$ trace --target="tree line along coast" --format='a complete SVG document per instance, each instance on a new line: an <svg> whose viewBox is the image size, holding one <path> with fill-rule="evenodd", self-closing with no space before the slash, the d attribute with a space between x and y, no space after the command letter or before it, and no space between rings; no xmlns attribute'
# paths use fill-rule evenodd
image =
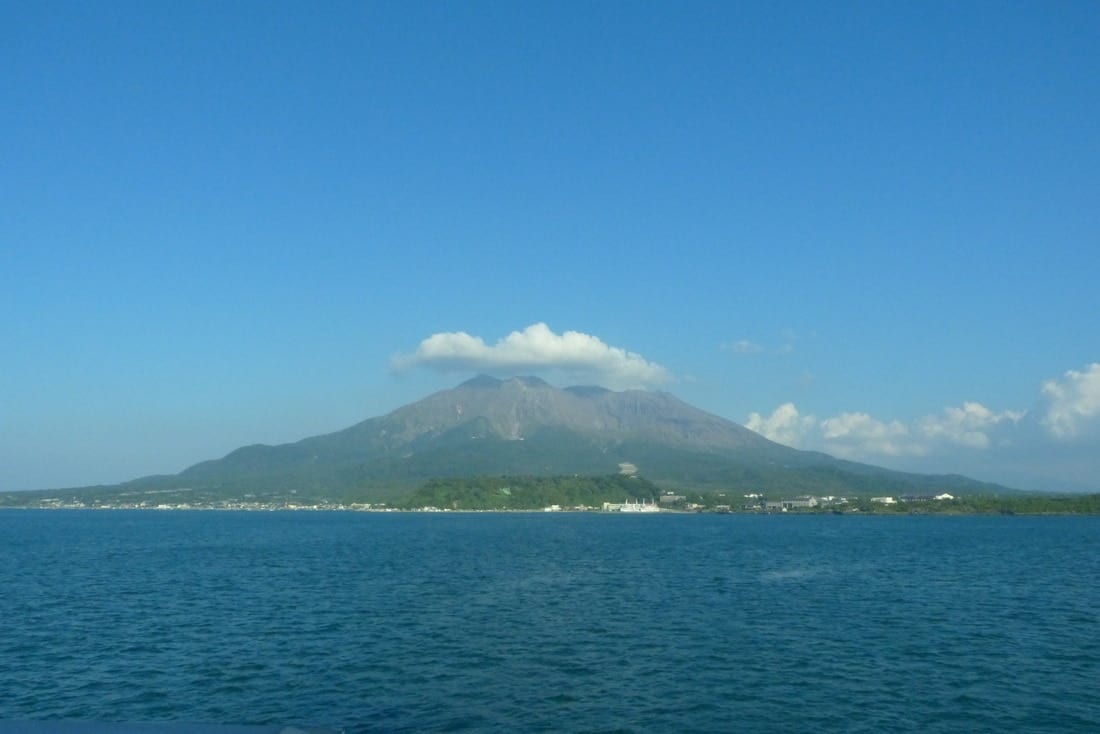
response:
<svg viewBox="0 0 1100 734"><path fill-rule="evenodd" d="M0 508L45 509L254 510L442 511L530 511L824 514L1100 514L1100 494L1058 495L1039 493L983 494L958 495L945 492L889 495L872 493L846 496L710 490L695 491L660 485L637 475L617 474L593 476L484 476L432 479L390 502L369 501L353 492L328 492L323 488L236 492L207 488L154 489L111 487L0 493Z"/></svg>

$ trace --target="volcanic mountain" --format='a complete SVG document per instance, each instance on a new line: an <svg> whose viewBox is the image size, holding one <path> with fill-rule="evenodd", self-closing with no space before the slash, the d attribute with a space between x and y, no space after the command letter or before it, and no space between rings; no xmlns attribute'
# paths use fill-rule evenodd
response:
<svg viewBox="0 0 1100 734"><path fill-rule="evenodd" d="M298 496L373 501L401 498L427 479L484 475L605 475L627 470L668 488L745 492L847 494L995 490L999 488L956 476L934 476L902 473L781 446L739 425L690 406L667 393L633 390L617 392L594 386L557 388L536 377L495 378L481 375L450 389L339 431L283 445L251 445L236 450L222 458L197 464L176 475L149 477L121 485L132 489L185 488L224 497L293 492Z"/></svg>

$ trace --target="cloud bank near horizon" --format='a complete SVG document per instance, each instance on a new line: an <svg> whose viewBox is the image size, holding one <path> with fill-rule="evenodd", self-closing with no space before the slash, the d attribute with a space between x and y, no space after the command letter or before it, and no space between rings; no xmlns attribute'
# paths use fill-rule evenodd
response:
<svg viewBox="0 0 1100 734"><path fill-rule="evenodd" d="M1068 370L1061 377L1044 382L1041 389L1046 408L1041 423L1050 434L1061 440L1074 440L1097 430L1100 416L1100 363L1091 363L1082 371Z"/></svg>
<svg viewBox="0 0 1100 734"><path fill-rule="evenodd" d="M908 423L897 420L883 420L861 412L847 412L826 418L801 413L792 401L780 405L769 415L752 412L745 423L747 427L774 441L797 448L823 451L847 459L871 461L892 458L900 459L936 455L983 454L1005 458L1026 444L1037 442L1050 446L1081 447L1100 437L1100 363L1091 363L1082 370L1069 370L1059 377L1041 383L1038 400L1031 410L993 410L976 401L969 401Z"/></svg>
<svg viewBox="0 0 1100 734"><path fill-rule="evenodd" d="M651 387L671 381L671 373L661 365L646 360L639 354L609 345L595 336L576 331L568 331L558 334L541 322L509 334L490 346L482 338L463 332L443 332L434 334L421 341L414 353L394 357L390 365L399 372L418 367L425 367L445 372L466 371L513 374L517 372L560 372L576 378L593 380L607 387L620 389Z"/></svg>

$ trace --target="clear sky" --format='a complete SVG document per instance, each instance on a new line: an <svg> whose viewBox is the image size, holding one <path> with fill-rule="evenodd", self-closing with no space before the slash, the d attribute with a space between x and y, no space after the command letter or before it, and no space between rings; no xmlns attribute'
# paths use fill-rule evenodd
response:
<svg viewBox="0 0 1100 734"><path fill-rule="evenodd" d="M9 2L0 15L0 490L110 483L183 468L246 444L285 442L349 426L482 372L540 374L556 384L591 383L662 390L789 444L896 468L961 473L1024 488L1100 490L1100 4L1093 2L468 2Z"/></svg>

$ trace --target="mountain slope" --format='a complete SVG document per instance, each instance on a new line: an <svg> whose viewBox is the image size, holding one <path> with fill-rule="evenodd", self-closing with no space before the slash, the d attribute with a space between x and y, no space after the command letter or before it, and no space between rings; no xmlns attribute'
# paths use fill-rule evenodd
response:
<svg viewBox="0 0 1100 734"><path fill-rule="evenodd" d="M894 472L781 446L741 426L688 405L667 393L640 391L617 392L589 386L558 389L535 377L520 377L504 380L483 376L340 431L279 446L254 445L238 449L221 459L200 463L180 473L176 479L192 486L219 487L227 491L266 489L379 496L392 495L434 477L513 474L610 474L629 462L650 480L695 488L750 488L755 490L872 491L877 487L900 489L982 487L979 483L956 477L933 478Z"/></svg>
<svg viewBox="0 0 1100 734"><path fill-rule="evenodd" d="M256 445L242 447L220 459L199 463L174 476L147 477L121 486L128 488L183 488L223 497L288 493L332 499L382 501L400 498L430 478L487 475L614 475L624 465L633 465L641 476L667 486L706 490L831 494L923 492L932 489L963 491L1000 489L961 477L935 477L901 473L781 446L737 424L699 410L664 392L616 391L590 386L558 389L535 377L519 377L503 380L482 376L340 431L278 446Z"/></svg>

